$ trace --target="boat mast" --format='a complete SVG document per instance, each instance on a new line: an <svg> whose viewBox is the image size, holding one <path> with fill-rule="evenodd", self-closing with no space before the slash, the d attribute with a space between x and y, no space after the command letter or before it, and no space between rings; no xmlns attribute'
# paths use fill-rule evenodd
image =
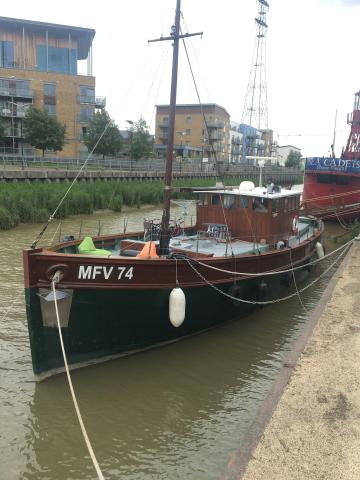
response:
<svg viewBox="0 0 360 480"><path fill-rule="evenodd" d="M170 209L170 203L172 192L171 184L172 180L173 149L174 143L175 120L176 108L177 82L178 65L179 43L180 21L180 4L181 0L177 0L175 19L175 23L172 27L171 31L171 35L174 39L173 46L172 75L171 84L169 118L168 141L165 174L162 222L161 223L161 229L159 251L160 255L166 255L168 252L170 237L169 231Z"/></svg>
<svg viewBox="0 0 360 480"><path fill-rule="evenodd" d="M171 185L172 179L172 172L174 137L175 125L176 103L178 66L179 46L179 39L196 35L202 35L203 32L191 34L180 34L180 22L181 10L180 8L181 0L177 0L176 5L175 22L171 29L170 37L162 37L148 42L154 42L168 40L173 40L173 54L172 67L171 88L170 97L169 120L167 154L165 170L163 205L163 210L161 226L159 254L164 255L168 254L170 237L169 229L170 213L170 203L172 191Z"/></svg>

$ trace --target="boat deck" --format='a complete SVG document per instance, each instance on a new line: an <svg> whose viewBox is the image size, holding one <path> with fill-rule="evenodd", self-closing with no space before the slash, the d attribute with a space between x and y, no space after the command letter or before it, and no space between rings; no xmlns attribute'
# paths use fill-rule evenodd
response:
<svg viewBox="0 0 360 480"><path fill-rule="evenodd" d="M189 236L184 235L180 235L170 239L170 249L177 253L188 253L217 257L223 257L233 255L239 255L263 253L268 251L274 247L269 244L259 242L239 240L235 240L228 242L223 238L204 236L200 237L196 235ZM298 233L284 239L284 243L277 248L282 248L286 246L293 248L314 234L314 225L300 219L298 226ZM123 254L127 256L135 256L139 250L139 246L144 245L145 241L126 239L124 242L131 244L127 253ZM118 253L113 252L111 256L118 256ZM156 246L159 242L155 241Z"/></svg>

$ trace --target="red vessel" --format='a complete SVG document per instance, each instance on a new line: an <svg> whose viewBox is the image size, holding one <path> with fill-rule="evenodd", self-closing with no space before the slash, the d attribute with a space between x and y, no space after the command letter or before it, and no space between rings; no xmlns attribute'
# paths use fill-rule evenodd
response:
<svg viewBox="0 0 360 480"><path fill-rule="evenodd" d="M306 159L304 178L304 187L302 203L302 208L307 214L311 214L324 219L335 220L339 219L349 221L356 219L360 217L360 91L355 94L354 111L348 115L348 123L351 127L350 133L346 147L342 154L341 158L329 157L314 157Z"/></svg>

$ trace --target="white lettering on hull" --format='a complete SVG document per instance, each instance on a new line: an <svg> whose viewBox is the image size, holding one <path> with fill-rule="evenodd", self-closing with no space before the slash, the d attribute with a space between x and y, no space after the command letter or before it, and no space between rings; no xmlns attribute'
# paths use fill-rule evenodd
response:
<svg viewBox="0 0 360 480"><path fill-rule="evenodd" d="M102 279L107 280L111 279L111 278L119 280L132 280L134 273L134 266L118 266L116 271L113 266L89 265L79 265L78 278L80 280L98 280Z"/></svg>

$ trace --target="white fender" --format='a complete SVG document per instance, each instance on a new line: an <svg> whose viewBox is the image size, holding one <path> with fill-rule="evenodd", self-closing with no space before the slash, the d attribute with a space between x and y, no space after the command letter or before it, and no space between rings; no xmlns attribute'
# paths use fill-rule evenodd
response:
<svg viewBox="0 0 360 480"><path fill-rule="evenodd" d="M186 302L185 295L182 289L177 287L171 291L169 299L169 317L171 324L175 327L181 326L185 318L185 312Z"/></svg>
<svg viewBox="0 0 360 480"><path fill-rule="evenodd" d="M315 246L316 250L316 251L318 258L323 258L325 254L324 253L324 249L321 243L319 242L317 242Z"/></svg>

